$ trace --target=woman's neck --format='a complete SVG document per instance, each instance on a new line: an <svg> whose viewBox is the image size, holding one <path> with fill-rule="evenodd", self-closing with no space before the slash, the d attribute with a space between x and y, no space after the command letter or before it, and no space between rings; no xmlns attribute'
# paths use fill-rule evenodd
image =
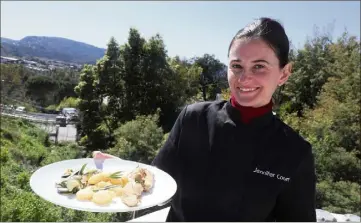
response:
<svg viewBox="0 0 361 223"><path fill-rule="evenodd" d="M232 94L231 96L231 103L233 107L240 111L241 115L241 118L242 122L247 124L255 118L259 117L271 111L273 106L272 99L267 105L260 107L256 108L250 107L246 107L241 105L237 103L236 99Z"/></svg>

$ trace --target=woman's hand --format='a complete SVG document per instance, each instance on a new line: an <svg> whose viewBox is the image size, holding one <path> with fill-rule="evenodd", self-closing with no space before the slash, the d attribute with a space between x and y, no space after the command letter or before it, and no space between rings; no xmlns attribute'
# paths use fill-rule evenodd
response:
<svg viewBox="0 0 361 223"><path fill-rule="evenodd" d="M112 158L121 159L117 157L106 153L103 153L99 151L94 151L92 154L93 158L99 160L103 160Z"/></svg>
<svg viewBox="0 0 361 223"><path fill-rule="evenodd" d="M95 151L92 153L93 159L97 169L101 169L102 171L103 167L103 164L106 159L121 159L117 157L106 153L103 153L99 151Z"/></svg>

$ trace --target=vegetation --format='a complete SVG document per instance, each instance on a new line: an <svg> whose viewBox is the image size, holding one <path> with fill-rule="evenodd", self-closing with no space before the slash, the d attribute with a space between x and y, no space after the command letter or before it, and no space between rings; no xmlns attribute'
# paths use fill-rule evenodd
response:
<svg viewBox="0 0 361 223"><path fill-rule="evenodd" d="M355 37L348 35L346 31L338 40L334 41L326 34L316 34L314 38L307 41L302 49L292 50L290 58L294 65L293 74L288 83L275 94L275 111L282 119L312 143L316 159L318 181L317 186L317 208L323 209L340 213L358 213L360 196L358 192L360 185L358 172L361 173L360 160L360 142L359 138L360 126L359 114L360 110L360 44ZM225 66L207 54L200 58L195 58L187 61L165 57L164 47L159 36L151 38L148 42L140 37L136 30L130 30L128 43L120 47L114 44L115 40L111 39L105 58L116 58L114 64L118 64L116 71L119 79L118 83L122 86L117 93L108 92L107 96L116 98L121 101L116 108L117 114L99 115L99 121L96 126L93 121L91 129L86 129L92 134L100 134L100 128L104 129L104 141L102 149L112 154L137 161L148 162L153 158L159 148L162 132L152 125L142 121L146 117L134 119L137 115L154 115L156 108L160 109L160 125L165 133L169 131L162 120L167 120L172 125L176 116L181 106L192 101L205 99L210 100L215 100L214 88L216 93L221 91L225 99L229 99L229 91L224 84L224 70ZM102 59L93 70L89 85L96 96L95 88L101 92L104 87L100 84L100 77L105 77L104 72L96 71ZM93 98L88 102L99 103L95 108L105 112L108 106ZM159 71L169 72L174 77L169 79L160 75ZM107 117L113 124L105 128L102 118ZM159 69L149 69L143 61L153 61L153 66ZM99 144L92 148L93 143L85 146L90 150L99 148ZM169 96L178 94L182 91L184 95L177 95L178 102ZM155 54L148 54L140 51L149 49ZM146 55L159 55L152 59L147 59ZM80 81L78 89L87 86ZM95 139L98 143L100 138L88 137L87 140ZM116 53L112 56L108 54L111 50ZM89 123L83 119L83 126ZM133 63L128 68L126 63ZM83 115L90 114L90 109ZM153 133L151 138L146 133ZM132 59L135 55L138 60ZM82 99L81 93L78 98ZM148 117L149 122L153 119ZM159 82L162 89L158 87ZM127 57L132 54L132 58ZM217 86L212 88L208 86Z"/></svg>
<svg viewBox="0 0 361 223"><path fill-rule="evenodd" d="M124 158L149 164L165 141L181 108L186 104L204 100L214 100L216 94L221 92L224 99L230 98L225 75L226 66L210 54L188 60L168 57L161 35L156 35L147 40L140 36L137 30L131 29L126 43L119 45L115 38L111 38L104 56L94 65L86 65L80 74L71 74L67 71L53 78L39 77L18 66L5 65L11 74L6 77L17 83L27 83L20 93L10 88L3 89L8 95L23 94L43 105L59 109L66 106L76 106L80 111L80 122L78 126L81 137L78 145L61 145L57 147L48 143L43 132L31 127L28 123L6 119L1 124L1 171L2 221L46 221L123 221L127 216L87 213L70 211L50 204L38 198L29 189L28 179L32 171L41 166L60 160L88 156L92 150L100 150ZM275 105L274 109L278 116L297 131L312 144L316 160L317 180L317 208L339 213L360 213L360 181L359 174L361 170L360 137L360 47L359 40L345 33L334 42L327 34L317 34L311 39L307 41L302 49L293 49L290 57L294 65L293 74L285 86L279 89L274 97ZM21 207L17 206L17 202L25 203Z"/></svg>
<svg viewBox="0 0 361 223"><path fill-rule="evenodd" d="M317 190L317 207L339 213L360 213L360 175L361 169L360 160L361 156L360 149L360 107L361 103L360 82L360 43L354 37L344 33L336 42L332 42L326 37L317 37L312 41L306 43L305 49L299 50L295 60L295 70L293 76L285 89L283 96L286 98L279 111L281 118L294 128L312 144L316 159L316 167L318 179Z"/></svg>
<svg viewBox="0 0 361 223"><path fill-rule="evenodd" d="M56 70L45 72L41 72L39 73L33 70L27 68L22 65L8 64L0 64L1 72L1 95L2 103L7 104L11 104L17 106L22 106L31 107L37 111L44 111L45 108L52 109L57 108L62 100L67 97L75 97L77 96L73 88L78 84L79 74L73 70Z"/></svg>
<svg viewBox="0 0 361 223"><path fill-rule="evenodd" d="M82 148L75 144L62 144L56 146L49 142L46 136L46 133L28 122L10 118L4 117L1 118L1 151L0 155L1 175L0 181L1 191L1 196L0 203L1 207L0 218L1 222L8 222L12 221L25 222L53 222L57 221L68 222L90 221L95 222L124 221L128 220L130 216L126 214L121 215L117 214L99 213L92 213L80 211L76 211L55 205L40 198L32 192L29 182L32 173L38 168L51 163L67 159L71 159L80 158L84 156Z"/></svg>

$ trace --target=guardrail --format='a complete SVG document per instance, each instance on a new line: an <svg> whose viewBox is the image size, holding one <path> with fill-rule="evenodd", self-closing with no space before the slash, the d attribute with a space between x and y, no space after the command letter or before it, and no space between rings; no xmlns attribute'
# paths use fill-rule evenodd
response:
<svg viewBox="0 0 361 223"><path fill-rule="evenodd" d="M54 119L44 118L37 118L36 116L26 113L8 113L3 111L2 110L1 115L4 115L19 118L25 119L33 122L42 123L55 123L56 121L54 117Z"/></svg>

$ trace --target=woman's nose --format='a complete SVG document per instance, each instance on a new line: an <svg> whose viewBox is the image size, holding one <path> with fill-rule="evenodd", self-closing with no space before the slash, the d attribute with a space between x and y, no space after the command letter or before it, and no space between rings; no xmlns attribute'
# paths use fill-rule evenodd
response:
<svg viewBox="0 0 361 223"><path fill-rule="evenodd" d="M243 71L245 72L240 73L237 79L239 83L240 82L244 82L250 79L251 79L251 72L247 71Z"/></svg>

